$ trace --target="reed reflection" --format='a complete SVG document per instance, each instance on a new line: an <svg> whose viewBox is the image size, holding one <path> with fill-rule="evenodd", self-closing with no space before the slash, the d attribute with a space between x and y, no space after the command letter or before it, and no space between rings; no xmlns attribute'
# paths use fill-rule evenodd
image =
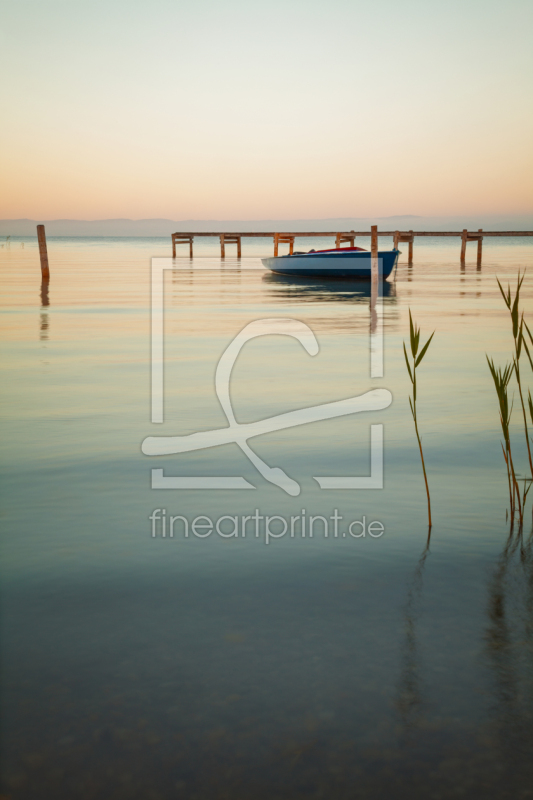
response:
<svg viewBox="0 0 533 800"><path fill-rule="evenodd" d="M533 747L533 687L531 679L533 672L533 529L525 541L521 530L516 534L511 533L489 581L487 610L488 622L485 637L487 657L492 676L493 701L492 712L492 728L495 746L502 761L503 779L509 787L533 786L533 764L531 758Z"/></svg>
<svg viewBox="0 0 533 800"><path fill-rule="evenodd" d="M395 705L400 715L404 734L407 738L418 725L421 719L425 703L423 697L423 680L421 676L421 669L416 627L423 587L423 572L427 558L430 553L431 527L430 527L425 547L419 559L411 579L408 584L407 596L404 613L404 638L401 658L402 664Z"/></svg>

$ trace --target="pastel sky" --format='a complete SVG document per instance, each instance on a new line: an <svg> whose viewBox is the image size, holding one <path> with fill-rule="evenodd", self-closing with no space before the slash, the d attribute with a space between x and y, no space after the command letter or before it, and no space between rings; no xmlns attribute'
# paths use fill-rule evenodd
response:
<svg viewBox="0 0 533 800"><path fill-rule="evenodd" d="M531 99L533 49L531 45L533 6L528 0L423 0L254 0L4 0L0 38L2 118L0 129L0 218L102 218L243 219L496 213L524 213L533 209L532 178L533 105Z"/></svg>

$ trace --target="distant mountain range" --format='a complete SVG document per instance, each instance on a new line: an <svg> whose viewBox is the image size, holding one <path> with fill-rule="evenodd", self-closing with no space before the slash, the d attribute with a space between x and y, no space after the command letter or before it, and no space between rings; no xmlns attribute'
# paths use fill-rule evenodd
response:
<svg viewBox="0 0 533 800"><path fill-rule="evenodd" d="M79 220L64 219L48 220L13 219L0 221L0 236L36 236L36 224L45 223L47 236L100 237L168 237L172 232L233 231L328 231L369 230L373 223L385 230L461 230L465 228L472 230L533 230L533 215L493 215L481 214L476 216L444 216L434 217L414 215L398 215L383 217L282 220L190 220L146 219L135 220L127 219Z"/></svg>

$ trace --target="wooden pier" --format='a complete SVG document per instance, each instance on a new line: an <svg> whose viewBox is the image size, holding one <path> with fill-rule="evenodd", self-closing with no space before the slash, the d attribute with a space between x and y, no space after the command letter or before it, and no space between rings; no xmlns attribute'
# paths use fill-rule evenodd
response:
<svg viewBox="0 0 533 800"><path fill-rule="evenodd" d="M245 238L272 238L274 246L274 256L278 256L279 244L288 244L290 255L294 252L294 239L318 237L334 239L336 249L340 249L345 243L353 248L357 237L371 238L371 231L333 231L263 232L188 232L172 233L172 257L177 258L177 244L189 244L189 257L193 258L193 243L195 237L200 238L218 237L220 241L221 257L225 258L227 243L237 244L237 259L242 257L241 241ZM392 237L395 249L402 243L408 243L408 262L412 264L415 237L454 237L461 240L460 262L464 265L466 257L466 246L468 242L477 242L477 266L481 266L483 237L533 237L533 231L471 231L465 229L461 231L378 231L376 226L372 226L372 239L379 237Z"/></svg>

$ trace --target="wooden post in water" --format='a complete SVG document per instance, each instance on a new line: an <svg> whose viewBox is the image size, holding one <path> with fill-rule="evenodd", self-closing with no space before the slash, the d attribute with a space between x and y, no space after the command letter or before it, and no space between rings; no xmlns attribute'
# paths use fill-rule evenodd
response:
<svg viewBox="0 0 533 800"><path fill-rule="evenodd" d="M409 242L408 263L411 264L413 263L413 252L414 238L414 234L413 230L409 230Z"/></svg>
<svg viewBox="0 0 533 800"><path fill-rule="evenodd" d="M45 230L45 225L37 225L37 231L40 259L42 278L43 281L48 281L50 277Z"/></svg>
<svg viewBox="0 0 533 800"><path fill-rule="evenodd" d="M221 256L222 259L225 259L225 236L226 235L222 234L220 236Z"/></svg>
<svg viewBox="0 0 533 800"><path fill-rule="evenodd" d="M372 331L375 326L375 310L377 301L379 285L378 243L378 230L377 226L371 226L371 308L372 317L371 324Z"/></svg>
<svg viewBox="0 0 533 800"><path fill-rule="evenodd" d="M482 229L478 229L478 233L480 234L478 241L477 254L477 267L479 268L481 267L482 255Z"/></svg>
<svg viewBox="0 0 533 800"><path fill-rule="evenodd" d="M377 258L378 256L378 226L371 226L371 256Z"/></svg>
<svg viewBox="0 0 533 800"><path fill-rule="evenodd" d="M466 264L465 263L466 251L466 247L468 235L467 229L463 229L461 240L461 255L460 260L462 265Z"/></svg>

